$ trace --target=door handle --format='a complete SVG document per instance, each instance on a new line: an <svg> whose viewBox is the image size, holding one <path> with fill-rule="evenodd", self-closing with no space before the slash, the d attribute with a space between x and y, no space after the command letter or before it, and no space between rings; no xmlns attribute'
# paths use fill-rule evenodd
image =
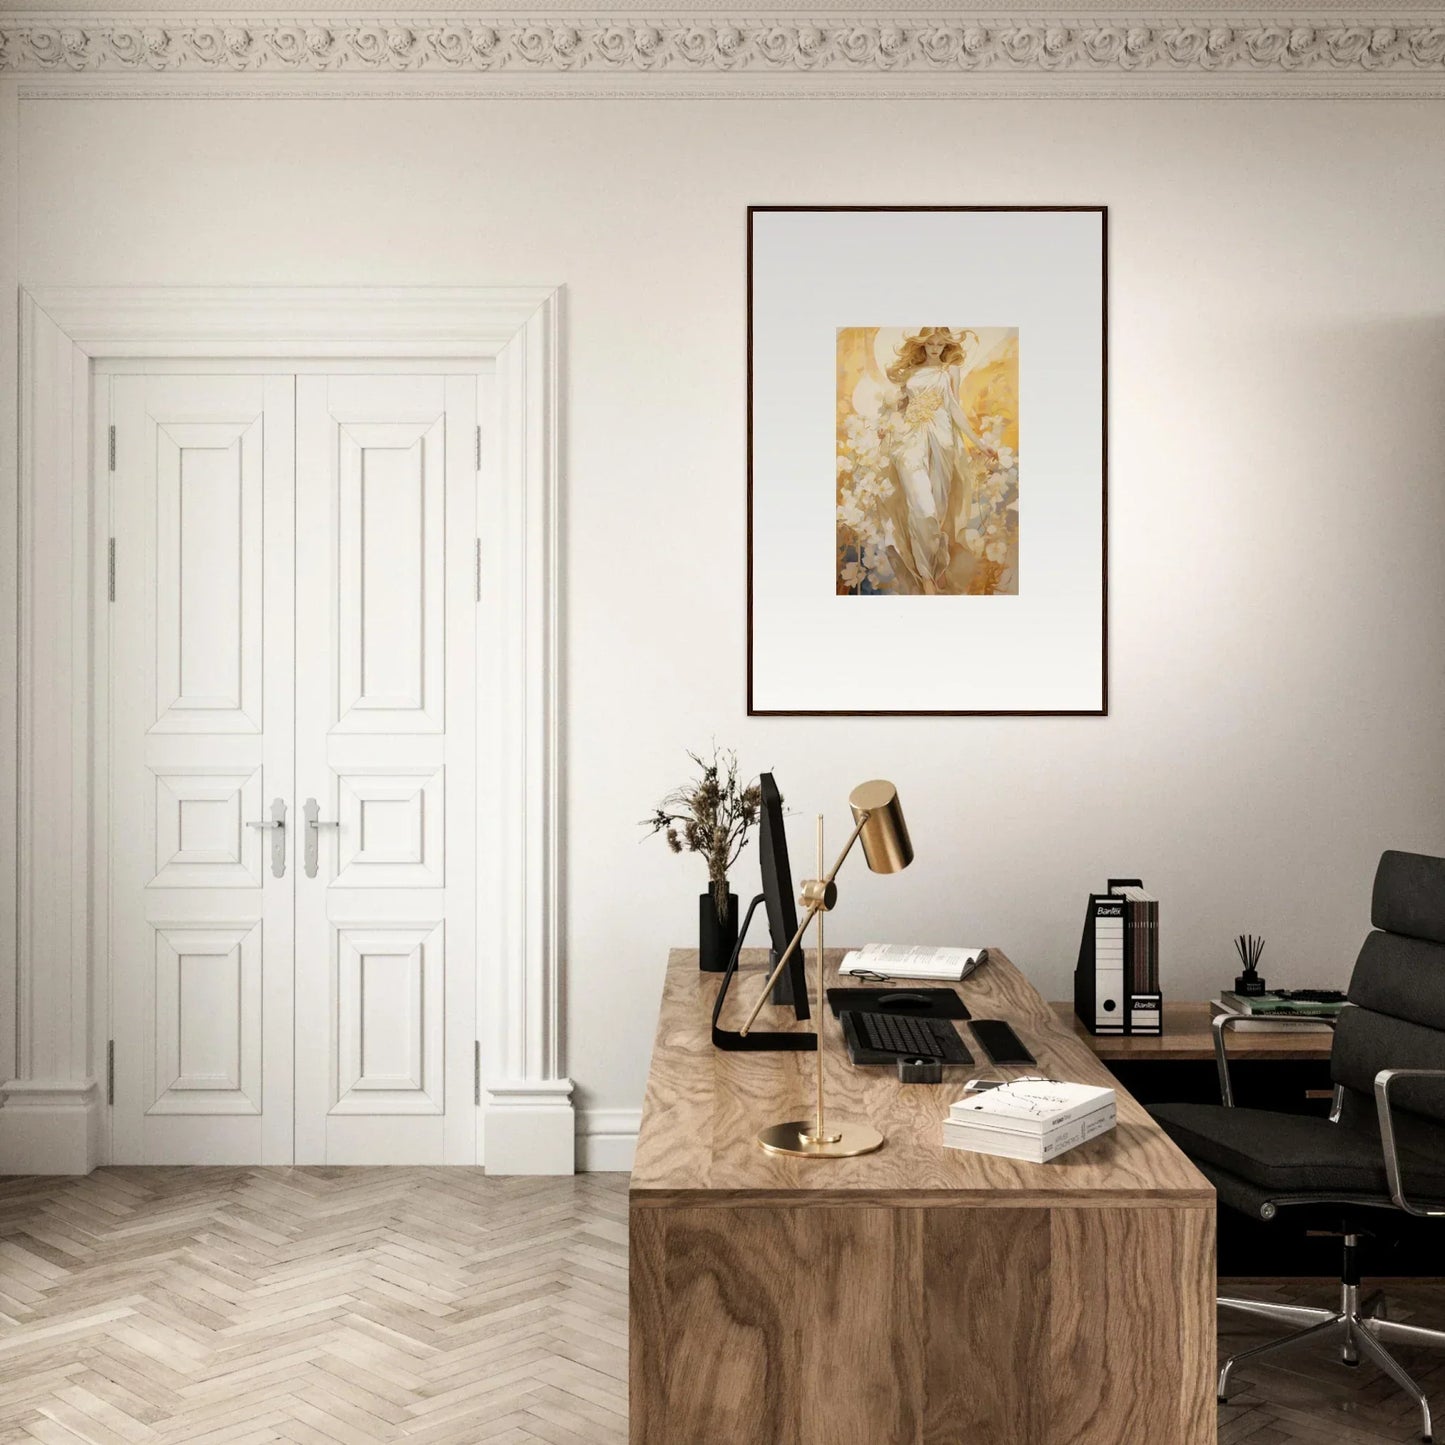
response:
<svg viewBox="0 0 1445 1445"><path fill-rule="evenodd" d="M284 800L278 797L274 799L271 808L272 816L270 820L247 822L248 827L263 830L272 830L271 857L273 875L278 878L284 877L286 868L286 828L285 817L287 810Z"/></svg>
<svg viewBox="0 0 1445 1445"><path fill-rule="evenodd" d="M339 821L324 821L319 818L320 806L315 798L308 798L303 808L306 818L306 832L304 848L304 864L306 876L310 878L316 877L318 870L319 838L321 828L339 828Z"/></svg>

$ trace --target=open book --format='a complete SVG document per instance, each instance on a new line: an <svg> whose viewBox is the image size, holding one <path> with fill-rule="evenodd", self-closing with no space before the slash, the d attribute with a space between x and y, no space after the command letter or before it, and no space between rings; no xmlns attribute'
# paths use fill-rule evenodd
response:
<svg viewBox="0 0 1445 1445"><path fill-rule="evenodd" d="M840 975L874 974L887 978L903 978L958 982L965 978L981 963L986 961L988 951L977 948L869 944L860 949L847 952L839 969Z"/></svg>

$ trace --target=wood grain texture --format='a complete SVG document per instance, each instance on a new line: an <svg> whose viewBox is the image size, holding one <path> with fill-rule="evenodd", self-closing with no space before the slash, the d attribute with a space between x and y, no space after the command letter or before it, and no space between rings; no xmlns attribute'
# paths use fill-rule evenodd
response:
<svg viewBox="0 0 1445 1445"><path fill-rule="evenodd" d="M707 1030L718 977L698 974L695 954L677 950L669 963L630 1196L634 1250L631 1441L643 1445L1146 1445L1205 1445L1213 1440L1213 1190L1130 1096L1118 1089L1119 1128L1047 1166L943 1149L941 1119L974 1069L955 1071L956 1087L902 1086L890 1071L853 1068L830 1013L822 1051L831 1115L871 1121L888 1141L879 1153L854 1160L797 1160L765 1154L753 1141L758 1128L783 1118L807 1116L813 1055L718 1053ZM1001 954L960 989L974 1017L1007 1017L1051 1076L1118 1086L1101 1063ZM761 952L737 989L740 1017L761 983Z"/></svg>
<svg viewBox="0 0 1445 1445"><path fill-rule="evenodd" d="M1053 1445L1095 1440L1120 1445L1156 1445L1163 1441L1195 1442L1213 1439L1212 1379L1208 1364L1214 1360L1214 1211L1193 1208L1161 1210L1107 1209L1051 1211L1052 1292L1049 1391L1053 1408L1047 1440Z"/></svg>
<svg viewBox="0 0 1445 1445"><path fill-rule="evenodd" d="M977 1210L943 1207L914 1210L817 1204L778 1208L723 1206L636 1210L666 1259L664 1292L634 1291L632 1445L733 1445L741 1440L791 1445L1201 1445L1214 1441L1212 1211L1205 1208Z"/></svg>
<svg viewBox="0 0 1445 1445"><path fill-rule="evenodd" d="M1102 1061L1213 1061L1215 1057L1211 1025L1212 1009L1208 1001L1165 1001L1163 1008L1163 1031L1161 1036L1092 1036L1075 1015L1073 1003L1057 1001L1051 1005L1062 1022ZM1264 1033L1237 1028L1230 1031L1227 1042L1230 1059L1266 1061L1320 1061L1328 1059L1333 1035L1297 1030Z"/></svg>
<svg viewBox="0 0 1445 1445"><path fill-rule="evenodd" d="M838 1445L877 1445L879 1420L890 1420L899 1440L917 1439L924 1392L921 1377L925 1318L919 1304L925 1285L921 1239L923 1215L888 1208L823 1208L779 1211L791 1228L796 1259L794 1290L807 1309L799 1315L799 1370L782 1388L797 1397L796 1437L808 1440L810 1423L822 1419L832 1421L831 1439ZM837 1409L840 1387L849 1401L849 1409Z"/></svg>
<svg viewBox="0 0 1445 1445"><path fill-rule="evenodd" d="M629 1210L629 1230L629 1404L630 1418L639 1424L633 1435L634 1445L667 1445L662 1414L648 1409L648 1401L666 1398L666 1351L650 1342L646 1333L665 1317L666 1283L664 1268L664 1214L650 1210Z"/></svg>
<svg viewBox="0 0 1445 1445"><path fill-rule="evenodd" d="M1049 1392L1039 1386L1047 1379L1052 1299L1050 1210L1028 1209L986 1211L938 1209L925 1211L922 1258L931 1284L924 1296L926 1328L925 1387L926 1414L922 1445L948 1445L959 1440L990 1441L1002 1445L1038 1445L1046 1440L1051 1408Z"/></svg>
<svg viewBox="0 0 1445 1445"><path fill-rule="evenodd" d="M624 1177L495 1178L471 1168L276 1168L108 1168L83 1177L0 1180L0 1442L7 1445L207 1445L618 1445L627 1437L627 1263Z"/></svg>
<svg viewBox="0 0 1445 1445"><path fill-rule="evenodd" d="M799 1337L792 1308L778 1308L779 1296L796 1301L797 1262L789 1215L774 1220L775 1228L732 1229L728 1215L712 1210L684 1210L667 1214L664 1237L666 1296L663 1328L656 1333L666 1342L667 1360L664 1424L659 1437L668 1441L790 1441L796 1438Z"/></svg>
<svg viewBox="0 0 1445 1445"><path fill-rule="evenodd" d="M765 1204L795 1196L916 1206L940 1200L995 1208L1060 1201L1077 1204L1118 1202L1213 1203L1213 1189L1135 1100L1119 1090L1117 1129L1045 1166L945 1149L939 1144L943 1116L970 1076L999 1074L979 1058L976 1067L953 1069L945 1086L902 1086L888 1069L856 1069L849 1060L835 1018L826 1017L823 1053L829 1109L836 1117L871 1122L888 1140L880 1152L857 1159L831 1162L764 1155L753 1139L769 1122L807 1116L812 1102L814 1054L728 1053L713 1049L708 1023L720 976L698 973L695 951L674 950L669 959L632 1180L633 1204L667 1206L696 1195L714 1204L736 1199ZM990 962L958 988L974 1018L1007 1018L1038 1059L1041 1071L1066 1080L1118 1087L1116 1080L1003 954L993 949ZM766 953L749 949L729 1003L729 1025L737 1027L762 984ZM760 1017L760 1028L811 1028L791 1021L791 1012L767 1007ZM835 976L842 952L829 950L829 986L850 983Z"/></svg>

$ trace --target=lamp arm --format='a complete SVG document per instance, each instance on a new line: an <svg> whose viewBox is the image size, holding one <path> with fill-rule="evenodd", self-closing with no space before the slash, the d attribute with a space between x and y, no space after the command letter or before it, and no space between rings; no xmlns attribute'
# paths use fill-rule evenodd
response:
<svg viewBox="0 0 1445 1445"><path fill-rule="evenodd" d="M856 819L856 825L823 882L826 886L833 884L844 862L863 831L872 814L864 811L861 816Z"/></svg>
<svg viewBox="0 0 1445 1445"><path fill-rule="evenodd" d="M774 985L788 962L795 952L804 934L821 907L818 903L809 906L794 935L780 957L776 966L764 985L759 998L748 1018L739 1030L740 1036L747 1036L769 996Z"/></svg>
<svg viewBox="0 0 1445 1445"><path fill-rule="evenodd" d="M739 1031L740 1035L747 1036L784 968L798 947L810 923L825 906L821 899L810 903L793 936L764 986L750 1015ZM871 815L865 811L860 818L829 873L821 882L824 893L832 886L839 871ZM825 1002L820 998L818 1005L821 1012Z"/></svg>

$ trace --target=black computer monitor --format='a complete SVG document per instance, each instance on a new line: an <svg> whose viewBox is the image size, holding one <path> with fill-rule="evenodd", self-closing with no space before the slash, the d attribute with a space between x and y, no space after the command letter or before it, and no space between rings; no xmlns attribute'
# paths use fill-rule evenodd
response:
<svg viewBox="0 0 1445 1445"><path fill-rule="evenodd" d="M797 931L798 922L785 828L783 801L772 773L762 773L760 777L760 869L771 944L771 962L773 967ZM772 991L772 1003L793 1006L798 1020L810 1017L806 984L804 948L800 945Z"/></svg>
<svg viewBox="0 0 1445 1445"><path fill-rule="evenodd" d="M818 1042L814 1032L778 1032L753 1029L746 1035L722 1026L722 1016L751 920L761 903L769 920L772 970L796 932L798 923L785 832L782 799L772 774L760 775L760 832L759 855L763 890L749 905L735 949L719 985L712 1014L712 1038L715 1045L723 1050L794 1051L815 1050ZM772 1002L791 1006L798 1021L811 1017L801 945L790 959L771 995Z"/></svg>

